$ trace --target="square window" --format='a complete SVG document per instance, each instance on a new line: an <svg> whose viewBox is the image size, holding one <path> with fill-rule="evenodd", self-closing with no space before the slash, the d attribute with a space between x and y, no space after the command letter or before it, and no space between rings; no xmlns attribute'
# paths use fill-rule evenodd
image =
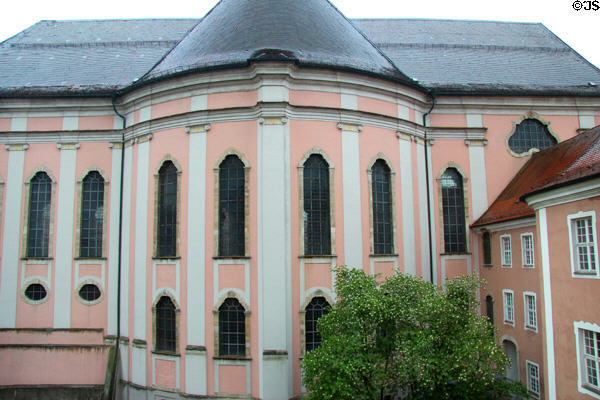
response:
<svg viewBox="0 0 600 400"><path fill-rule="evenodd" d="M525 292L524 295L524 306L525 328L530 330L537 331L537 318L536 297L535 293Z"/></svg>
<svg viewBox="0 0 600 400"><path fill-rule="evenodd" d="M511 290L503 290L503 300L504 320L505 324L514 325L514 292Z"/></svg>
<svg viewBox="0 0 600 400"><path fill-rule="evenodd" d="M600 399L600 325L583 322L574 322L577 347L578 373L578 377L579 391Z"/></svg>
<svg viewBox="0 0 600 400"><path fill-rule="evenodd" d="M505 267L512 267L512 259L511 240L511 236L509 235L503 235L500 237L501 241L501 250L502 266Z"/></svg>
<svg viewBox="0 0 600 400"><path fill-rule="evenodd" d="M598 259L596 240L596 226L595 211L589 212L581 212L568 216L568 224L571 244L570 248L571 254L571 263L573 276L578 277L583 277L598 278L598 266L597 257Z"/></svg>
<svg viewBox="0 0 600 400"><path fill-rule="evenodd" d="M535 398L539 398L540 392L540 382L539 369L539 365L528 360L526 361L527 383L527 389Z"/></svg>
<svg viewBox="0 0 600 400"><path fill-rule="evenodd" d="M522 262L524 268L534 268L534 255L533 234L531 233L526 233L521 235Z"/></svg>

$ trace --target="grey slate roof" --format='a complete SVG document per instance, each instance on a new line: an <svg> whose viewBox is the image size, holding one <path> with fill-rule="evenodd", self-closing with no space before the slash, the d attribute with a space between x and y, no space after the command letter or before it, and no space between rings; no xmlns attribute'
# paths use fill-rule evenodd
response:
<svg viewBox="0 0 600 400"><path fill-rule="evenodd" d="M190 71L241 66L255 60L287 60L306 66L341 69L374 75L412 85L415 78L424 90L433 89L440 93L475 94L526 94L600 96L600 70L586 61L541 24L496 22L405 19L347 19L326 0L223 0L202 19L93 20L85 21L42 21L0 44L0 96L79 95L109 95L151 81Z"/></svg>
<svg viewBox="0 0 600 400"><path fill-rule="evenodd" d="M187 70L215 68L234 65L246 65L250 59L291 60L301 65L320 66L357 71L382 76L412 85L413 81L403 74L328 1L322 0L283 1L279 0L221 0L202 20L144 79L149 79Z"/></svg>
<svg viewBox="0 0 600 400"><path fill-rule="evenodd" d="M157 20L142 20L42 21L0 44L0 95L79 94L109 94L128 85L145 74L165 54L199 21L188 19Z"/></svg>
<svg viewBox="0 0 600 400"><path fill-rule="evenodd" d="M575 94L600 94L600 71L569 47L544 26L538 23L515 23L484 21L467 21L408 19L359 19L353 21L373 42L393 60L397 67L426 87L445 92L467 92L471 91L495 93L505 92ZM588 82L595 82L598 86L590 86Z"/></svg>

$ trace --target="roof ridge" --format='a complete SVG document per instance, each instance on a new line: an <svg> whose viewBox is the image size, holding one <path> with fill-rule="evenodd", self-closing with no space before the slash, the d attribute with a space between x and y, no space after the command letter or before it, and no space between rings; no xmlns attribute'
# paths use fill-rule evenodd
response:
<svg viewBox="0 0 600 400"><path fill-rule="evenodd" d="M411 18L389 18L383 17L381 18L374 17L370 18L351 18L351 20L360 21L410 21L451 22L485 23L511 24L518 25L516 24L529 25L544 25L540 22L516 21L503 21L480 19L463 19L441 18L425 18L421 17Z"/></svg>
<svg viewBox="0 0 600 400"><path fill-rule="evenodd" d="M431 43L433 44L415 42L395 43L377 42L377 45L391 47L414 48L446 48L450 49L453 48L476 49L503 50L525 50L529 51L534 50L540 50L546 52L570 52L570 49L560 47L538 46L517 46L497 45L475 44L471 45L461 44Z"/></svg>

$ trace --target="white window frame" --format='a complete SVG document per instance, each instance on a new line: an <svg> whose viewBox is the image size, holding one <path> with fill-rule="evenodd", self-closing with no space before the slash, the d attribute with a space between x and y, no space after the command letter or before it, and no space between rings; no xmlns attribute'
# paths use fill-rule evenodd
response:
<svg viewBox="0 0 600 400"><path fill-rule="evenodd" d="M515 304L514 292L513 290L505 289L503 291L503 316L504 324L515 326L515 309L514 302ZM507 300L508 296L506 295L510 295L510 297L512 304L508 304ZM510 316L512 318L507 318Z"/></svg>
<svg viewBox="0 0 600 400"><path fill-rule="evenodd" d="M596 337L600 336L600 327L598 324L580 321L574 323L574 331L576 342L577 363L578 373L578 391L600 400L600 356L596 357L591 357L596 364L596 376L598 380L598 387L595 387L587 383L587 373L586 362L588 358L585 353L585 347L584 332L587 331L594 333ZM597 341L595 346L600 346ZM598 354L598 349L596 348L596 354Z"/></svg>
<svg viewBox="0 0 600 400"><path fill-rule="evenodd" d="M596 215L595 211L580 211L579 213L573 214L567 216L569 234L571 262L572 277L578 278L599 279L600 277L599 271L598 248L596 225ZM594 258L594 263L591 269L583 270L579 268L579 267L576 237L577 231L576 226L576 222L583 219L590 219L593 237L593 241L583 246L588 248L592 247L594 249L588 254Z"/></svg>
<svg viewBox="0 0 600 400"><path fill-rule="evenodd" d="M533 233L529 232L520 235L521 239L521 246L522 264L523 268L534 268L535 264L534 248L534 244ZM527 248L526 243L528 237L531 241L531 248ZM531 262L527 263L528 258L530 258Z"/></svg>
<svg viewBox="0 0 600 400"><path fill-rule="evenodd" d="M526 360L526 374L527 390L534 398L539 399L540 395L540 374L539 365L529 360ZM535 372L535 375L531 374L532 368ZM534 389L534 383L537 387L537 390Z"/></svg>
<svg viewBox="0 0 600 400"><path fill-rule="evenodd" d="M529 330L536 332L538 331L537 314L537 300L536 293L528 291L524 292L523 291L524 314L524 329ZM529 307L528 297L533 298L533 308ZM534 317L532 318L534 323L530 323L530 316Z"/></svg>
<svg viewBox="0 0 600 400"><path fill-rule="evenodd" d="M500 235L500 247L501 263L502 267L508 268L512 268L512 251L511 234ZM508 249L505 248L505 242L508 243Z"/></svg>

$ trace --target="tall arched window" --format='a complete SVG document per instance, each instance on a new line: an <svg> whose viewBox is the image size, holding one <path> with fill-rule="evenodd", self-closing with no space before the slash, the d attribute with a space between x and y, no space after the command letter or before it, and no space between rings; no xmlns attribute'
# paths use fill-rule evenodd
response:
<svg viewBox="0 0 600 400"><path fill-rule="evenodd" d="M394 250L392 233L393 231L391 196L391 176L390 169L384 160L378 159L372 167L372 196L373 218L373 234L374 254L392 254Z"/></svg>
<svg viewBox="0 0 600 400"><path fill-rule="evenodd" d="M330 305L324 297L314 297L310 302L306 308L305 321L305 342L306 352L310 351L320 346L321 342L321 336L317 328L317 323L320 317L327 313L330 309Z"/></svg>
<svg viewBox="0 0 600 400"><path fill-rule="evenodd" d="M245 256L245 178L244 165L240 159L234 155L228 155L219 166L219 256Z"/></svg>
<svg viewBox="0 0 600 400"><path fill-rule="evenodd" d="M246 339L245 312L243 307L236 298L227 298L219 308L218 312L219 318L219 331L218 335L219 343L219 356L245 356L246 348Z"/></svg>
<svg viewBox="0 0 600 400"><path fill-rule="evenodd" d="M174 304L168 296L162 296L156 305L156 342L155 350L160 351L176 352L176 312Z"/></svg>
<svg viewBox="0 0 600 400"><path fill-rule="evenodd" d="M462 177L455 168L448 168L441 177L443 212L444 238L444 247L446 253L461 253L466 251L465 218L463 183Z"/></svg>
<svg viewBox="0 0 600 400"><path fill-rule="evenodd" d="M82 185L80 236L79 257L102 258L103 220L104 180L98 171L92 171L87 174L83 180Z"/></svg>
<svg viewBox="0 0 600 400"><path fill-rule="evenodd" d="M303 177L304 219L305 235L304 240L305 246L305 255L327 255L331 254L330 224L330 203L329 180L329 166L322 156L313 153L304 164Z"/></svg>
<svg viewBox="0 0 600 400"><path fill-rule="evenodd" d="M52 182L48 175L44 172L37 172L30 182L29 212L28 219L27 244L27 257L49 257L49 235L50 223Z"/></svg>
<svg viewBox="0 0 600 400"><path fill-rule="evenodd" d="M159 178L158 211L157 220L158 224L157 229L157 256L162 257L175 257L177 254L177 176L177 170L174 164L170 161L165 161L158 172Z"/></svg>

